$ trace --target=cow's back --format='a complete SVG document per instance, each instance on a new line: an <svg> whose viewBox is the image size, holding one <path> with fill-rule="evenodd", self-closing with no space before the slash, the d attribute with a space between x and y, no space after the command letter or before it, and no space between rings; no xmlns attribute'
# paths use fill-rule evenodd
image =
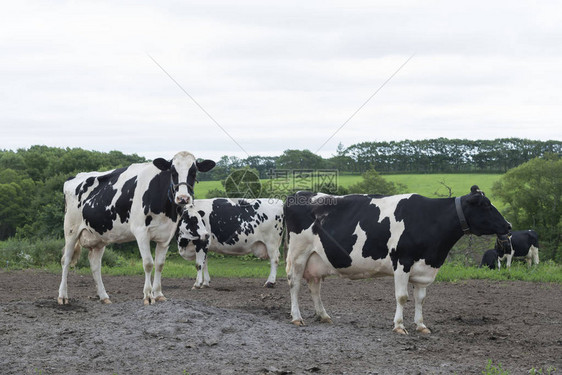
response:
<svg viewBox="0 0 562 375"><path fill-rule="evenodd" d="M255 199L250 200L244 199L217 198L213 199L195 200L194 206L202 217L211 236L209 250L218 253L234 255L247 254L254 251L256 244L261 243L272 246L279 246L281 241L283 228L283 204L281 200Z"/></svg>

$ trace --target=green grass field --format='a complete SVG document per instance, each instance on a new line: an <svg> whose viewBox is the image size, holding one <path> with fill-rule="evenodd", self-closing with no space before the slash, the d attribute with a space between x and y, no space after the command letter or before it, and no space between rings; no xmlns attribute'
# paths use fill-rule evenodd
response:
<svg viewBox="0 0 562 375"><path fill-rule="evenodd" d="M452 196L457 196L464 195L468 193L472 185L477 185L481 188L497 207L501 210L502 206L500 201L495 200L491 191L492 186L501 176L501 174L404 174L402 175L384 175L383 177L389 181L406 185L408 193L415 193L429 197L439 197L448 196L449 192L445 185L451 187ZM208 191L212 189L224 189L219 181L202 181L195 186L195 199L201 199L206 198ZM342 175L338 177L338 185L348 187L362 180L360 175ZM267 180L263 180L262 183L267 183Z"/></svg>
<svg viewBox="0 0 562 375"><path fill-rule="evenodd" d="M503 268L499 270L491 270L487 268L467 267L458 262L450 262L441 267L436 278L436 282L457 282L470 279L488 279L500 281L518 280L532 282L545 282L562 284L562 265L548 261L529 268L522 262L514 262L510 270ZM227 256L217 256L211 255L208 267L211 278L216 277L257 278L267 279L269 272L269 261L260 260L250 256L239 257ZM171 254L167 260L163 272L163 277L176 278L195 278L196 272L193 261L185 261L176 254ZM102 267L102 273L106 275L144 275L141 256L137 259L130 259L114 267ZM52 264L42 268L54 273L60 273L61 269L59 264ZM278 268L277 277L282 278L286 277L285 270L285 265L282 261ZM76 270L77 274L90 275L90 270L87 266Z"/></svg>

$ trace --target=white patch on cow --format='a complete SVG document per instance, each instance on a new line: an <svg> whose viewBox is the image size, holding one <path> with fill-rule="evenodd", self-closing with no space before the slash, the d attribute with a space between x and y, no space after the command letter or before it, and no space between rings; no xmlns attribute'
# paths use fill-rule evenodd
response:
<svg viewBox="0 0 562 375"><path fill-rule="evenodd" d="M401 200L410 198L412 194L405 194L403 195L390 196L382 198L373 198L370 203L371 204L376 206L380 209L379 224L386 218L388 218L390 222L390 231L391 235L387 243L387 248L391 251L396 249L400 238L405 229L403 221L396 221L395 212L398 204Z"/></svg>

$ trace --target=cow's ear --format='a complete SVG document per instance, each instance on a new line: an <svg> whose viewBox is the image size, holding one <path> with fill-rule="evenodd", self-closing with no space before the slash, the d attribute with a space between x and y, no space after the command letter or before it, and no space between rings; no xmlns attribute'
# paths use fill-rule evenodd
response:
<svg viewBox="0 0 562 375"><path fill-rule="evenodd" d="M168 161L162 158L158 158L154 160L153 163L156 167L163 171L166 171L170 169L172 165L172 161Z"/></svg>
<svg viewBox="0 0 562 375"><path fill-rule="evenodd" d="M473 185L471 188L471 194L477 194L484 195L484 194L477 185Z"/></svg>
<svg viewBox="0 0 562 375"><path fill-rule="evenodd" d="M205 172L209 171L214 168L216 164L214 161L210 160L204 160L202 161L197 161L196 163L198 170L198 171Z"/></svg>

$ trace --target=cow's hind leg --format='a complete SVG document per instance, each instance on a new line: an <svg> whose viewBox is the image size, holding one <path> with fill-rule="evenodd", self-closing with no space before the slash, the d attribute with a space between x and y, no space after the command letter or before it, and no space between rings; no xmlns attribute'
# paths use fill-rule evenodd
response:
<svg viewBox="0 0 562 375"><path fill-rule="evenodd" d="M423 316L422 309L425 297L426 297L426 286L414 285L415 312L415 318L414 320L417 328L416 329L419 333L428 334L432 332L427 328L423 322Z"/></svg>
<svg viewBox="0 0 562 375"><path fill-rule="evenodd" d="M168 248L168 244L157 243L155 250L155 269L153 287L152 293L155 301L160 302L167 301L162 291L161 277L164 266L165 261Z"/></svg>
<svg viewBox="0 0 562 375"><path fill-rule="evenodd" d="M408 284L409 274L404 272L401 265L399 264L397 269L394 271L395 291L395 296L397 304L396 307L396 311L394 319L394 327L393 331L402 334L408 334L403 322L403 308L408 299Z"/></svg>
<svg viewBox="0 0 562 375"><path fill-rule="evenodd" d="M264 285L264 287L271 288L275 287L276 280L277 270L279 262L279 255L280 257L279 248L279 244L266 243L267 251L270 262L270 273L267 280Z"/></svg>
<svg viewBox="0 0 562 375"><path fill-rule="evenodd" d="M75 251L79 251L75 248L80 246L78 242L78 235L73 236L65 236L65 244L63 256L61 260L62 268L62 272L61 283L59 287L58 304L62 305L65 304L69 304L67 284L69 269L74 256Z"/></svg>
<svg viewBox="0 0 562 375"><path fill-rule="evenodd" d="M143 262L143 268L145 272L145 281L143 291L143 301L145 305L153 304L155 301L153 297L153 291L152 287L151 276L154 265L154 261L151 254L150 243L148 237L143 236L141 237L137 237L137 241Z"/></svg>
<svg viewBox="0 0 562 375"><path fill-rule="evenodd" d="M97 292L101 302L105 304L110 304L111 302L108 295L106 291L102 280L101 271L102 258L105 250L105 245L100 247L95 247L89 250L88 256L91 270L94 280L96 284Z"/></svg>
<svg viewBox="0 0 562 375"><path fill-rule="evenodd" d="M286 270L288 283L290 288L291 304L291 311L292 323L298 326L304 326L304 321L300 312L298 299L303 275L309 255L309 253L304 251L297 251L300 256L293 256L294 252L290 247L287 257L287 261Z"/></svg>
<svg viewBox="0 0 562 375"><path fill-rule="evenodd" d="M533 262L536 265L540 264L539 263L539 249L533 245L532 244L530 252L531 251L532 252Z"/></svg>

